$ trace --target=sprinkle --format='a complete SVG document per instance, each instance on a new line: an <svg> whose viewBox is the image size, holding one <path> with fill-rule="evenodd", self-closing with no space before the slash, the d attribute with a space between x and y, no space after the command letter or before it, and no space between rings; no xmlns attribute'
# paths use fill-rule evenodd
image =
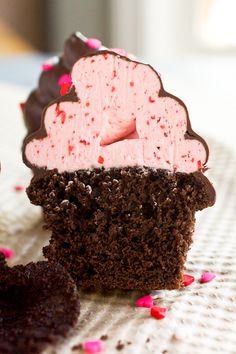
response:
<svg viewBox="0 0 236 354"><path fill-rule="evenodd" d="M21 102L19 105L22 112L24 111L25 107L25 102Z"/></svg>
<svg viewBox="0 0 236 354"><path fill-rule="evenodd" d="M99 156L98 161L99 164L103 164L104 162L104 158L101 156Z"/></svg>
<svg viewBox="0 0 236 354"><path fill-rule="evenodd" d="M71 154L72 150L73 152L74 146L72 145L68 145L68 152L70 156Z"/></svg>
<svg viewBox="0 0 236 354"><path fill-rule="evenodd" d="M185 288L186 287L192 284L195 280L194 276L192 276L187 274L183 274L183 280L182 284Z"/></svg>
<svg viewBox="0 0 236 354"><path fill-rule="evenodd" d="M10 249L6 248L2 248L4 247L0 248L0 253L2 253L5 257L6 258L10 259L11 258L14 256L14 251Z"/></svg>
<svg viewBox="0 0 236 354"><path fill-rule="evenodd" d="M153 305L154 304L152 296L148 295L142 297L138 299L137 299L135 303L136 307L140 307L151 308Z"/></svg>
<svg viewBox="0 0 236 354"><path fill-rule="evenodd" d="M102 42L99 40L95 38L88 38L86 41L87 46L92 49L98 49L102 46Z"/></svg>
<svg viewBox="0 0 236 354"><path fill-rule="evenodd" d="M65 84L70 84L71 86L72 82L71 78L69 74L64 74L60 76L58 80L58 84L59 86L63 86Z"/></svg>
<svg viewBox="0 0 236 354"><path fill-rule="evenodd" d="M216 274L211 272L204 272L201 276L201 280L200 278L201 283L206 283L212 281L216 276Z"/></svg>
<svg viewBox="0 0 236 354"><path fill-rule="evenodd" d="M151 309L150 313L152 317L156 318L158 320L164 319L166 316L168 312L168 309L165 307L163 307L153 306Z"/></svg>
<svg viewBox="0 0 236 354"><path fill-rule="evenodd" d="M112 92L114 92L116 89L113 85L111 91Z"/></svg>
<svg viewBox="0 0 236 354"><path fill-rule="evenodd" d="M20 185L16 185L15 187L14 185L14 189L16 192L20 192L24 190L25 188L24 187Z"/></svg>
<svg viewBox="0 0 236 354"><path fill-rule="evenodd" d="M132 82L134 81L130 82L130 86L133 87L134 86L134 82Z"/></svg>
<svg viewBox="0 0 236 354"><path fill-rule="evenodd" d="M72 85L68 83L64 83L66 84L61 85L60 91L60 95L62 96L66 95L69 91L71 86Z"/></svg>
<svg viewBox="0 0 236 354"><path fill-rule="evenodd" d="M200 160L197 161L198 170L201 170L202 169L202 165Z"/></svg>
<svg viewBox="0 0 236 354"><path fill-rule="evenodd" d="M44 63L43 65L42 63L41 69L44 71L49 71L53 69L55 67L53 65L48 63Z"/></svg>
<svg viewBox="0 0 236 354"><path fill-rule="evenodd" d="M92 341L87 341L83 343L83 348L86 354L87 353L91 354L96 353L101 353L103 350L103 345L101 341L99 340L94 340Z"/></svg>

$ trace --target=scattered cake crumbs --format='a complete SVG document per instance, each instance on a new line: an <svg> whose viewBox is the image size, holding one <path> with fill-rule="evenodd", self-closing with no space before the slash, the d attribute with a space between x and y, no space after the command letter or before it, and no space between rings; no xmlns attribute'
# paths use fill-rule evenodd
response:
<svg viewBox="0 0 236 354"><path fill-rule="evenodd" d="M146 339L146 343L149 343L150 342L150 338L149 337Z"/></svg>
<svg viewBox="0 0 236 354"><path fill-rule="evenodd" d="M103 341L106 341L108 339L108 335L103 335L99 338Z"/></svg>
<svg viewBox="0 0 236 354"><path fill-rule="evenodd" d="M116 346L116 349L119 351L123 350L125 346L124 342L123 344L121 340L119 340Z"/></svg>
<svg viewBox="0 0 236 354"><path fill-rule="evenodd" d="M82 344L80 343L75 345L70 349L73 351L82 350L83 348Z"/></svg>

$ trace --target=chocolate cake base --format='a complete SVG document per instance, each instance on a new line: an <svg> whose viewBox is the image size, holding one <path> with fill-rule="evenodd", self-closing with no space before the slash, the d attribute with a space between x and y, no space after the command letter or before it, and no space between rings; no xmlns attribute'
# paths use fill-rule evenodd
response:
<svg viewBox="0 0 236 354"><path fill-rule="evenodd" d="M195 220L195 212L214 204L214 191L206 177L201 173L188 174L182 173L171 173L165 170L156 170L148 168L129 168L120 169L116 168L108 170L102 169L95 169L91 171L82 170L72 173L61 173L48 172L43 176L33 178L27 192L32 203L43 207L45 226L52 231L50 245L44 248L44 254L49 261L58 262L66 268L80 287L85 288L111 288L148 290L155 289L172 289L179 288L182 283L182 275L187 253L192 242Z"/></svg>

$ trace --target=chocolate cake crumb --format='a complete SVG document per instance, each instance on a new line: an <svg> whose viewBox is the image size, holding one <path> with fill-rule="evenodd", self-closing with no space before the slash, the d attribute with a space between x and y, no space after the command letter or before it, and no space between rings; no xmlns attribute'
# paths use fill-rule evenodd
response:
<svg viewBox="0 0 236 354"><path fill-rule="evenodd" d="M125 344L120 341L122 340L119 340L116 346L116 349L119 351L123 350L125 346Z"/></svg>
<svg viewBox="0 0 236 354"><path fill-rule="evenodd" d="M100 340L105 341L108 339L108 335L102 335L100 338Z"/></svg>
<svg viewBox="0 0 236 354"><path fill-rule="evenodd" d="M6 259L5 255L1 252L0 253L0 267L2 267L6 265Z"/></svg>
<svg viewBox="0 0 236 354"><path fill-rule="evenodd" d="M12 267L0 267L0 307L1 311L0 332L0 353L5 354L37 354L44 350L48 344L54 344L60 338L65 336L69 330L77 321L80 308L77 288L74 282L64 268L59 264L52 264L45 262L31 263L25 266L19 265Z"/></svg>
<svg viewBox="0 0 236 354"><path fill-rule="evenodd" d="M47 171L43 176L33 178L27 190L28 195L32 203L43 207L45 227L53 231L49 246L44 248L44 255L52 262L58 262L64 266L76 282L78 286L83 288L132 289L142 290L175 289L181 287L185 260L192 241L192 236L195 223L195 212L212 205L214 201L214 196L209 188L209 181L200 173L171 173L166 170L134 167L108 169L81 170L71 173L65 172L60 174L53 171ZM62 203L66 199L68 203Z"/></svg>
<svg viewBox="0 0 236 354"><path fill-rule="evenodd" d="M80 343L76 345L75 345L70 349L73 351L82 350L83 348L82 344Z"/></svg>
<svg viewBox="0 0 236 354"><path fill-rule="evenodd" d="M149 343L150 342L150 338L147 338L146 341L146 343Z"/></svg>

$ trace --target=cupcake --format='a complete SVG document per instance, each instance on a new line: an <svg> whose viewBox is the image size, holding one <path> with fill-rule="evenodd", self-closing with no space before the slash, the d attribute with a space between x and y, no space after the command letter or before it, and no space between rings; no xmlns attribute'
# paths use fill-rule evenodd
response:
<svg viewBox="0 0 236 354"><path fill-rule="evenodd" d="M165 91L160 76L151 66L131 59L111 51L105 50L83 56L74 65L71 73L72 85L69 93L54 100L44 111L41 128L24 141L23 156L25 164L36 172L27 190L29 198L33 204L42 206L45 225L51 232L50 244L44 248L44 254L49 261L58 262L66 268L79 286L83 288L130 289L146 290L155 289L176 289L182 285L184 265L192 240L195 222L195 212L213 205L215 200L215 192L210 182L204 174L208 157L208 148L206 142L192 130L186 106L181 100Z"/></svg>

